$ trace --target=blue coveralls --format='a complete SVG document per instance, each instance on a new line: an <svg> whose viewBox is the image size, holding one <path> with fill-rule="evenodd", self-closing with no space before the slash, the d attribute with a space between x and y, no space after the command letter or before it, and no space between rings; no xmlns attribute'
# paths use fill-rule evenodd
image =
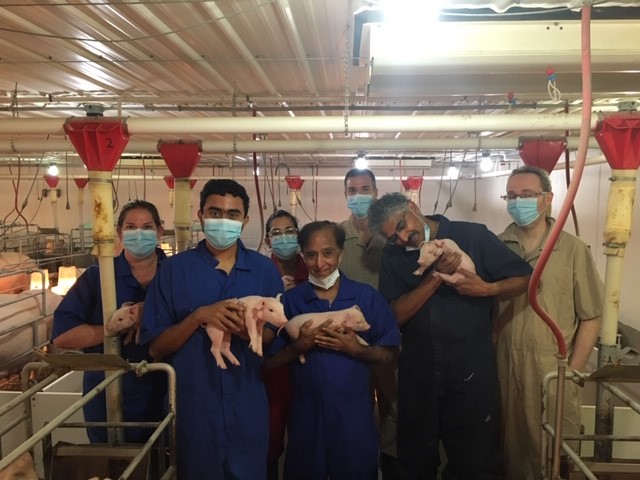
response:
<svg viewBox="0 0 640 480"><path fill-rule="evenodd" d="M378 441L374 421L372 400L369 387L370 364L336 351L315 347L305 353L306 363L301 365L297 359L291 363L293 390L293 406L288 426L288 442L285 455L284 479L295 480L325 480L329 477L333 480L368 480L377 478ZM290 319L299 314L336 311L358 304L371 328L358 334L371 345L398 347L399 335L395 317L383 297L371 286L350 280L341 273L338 293L333 303L318 298L311 284L307 282L285 292L285 315ZM279 341L279 347L287 343Z"/></svg>
<svg viewBox="0 0 640 480"><path fill-rule="evenodd" d="M175 368L177 375L177 408L178 478L182 480L257 480L265 478L268 441L268 407L265 389L260 376L262 358L251 352L247 341L232 334L231 350L242 366L234 366L227 362L228 370L218 368L210 351L211 342L204 328L199 328L182 347L164 360ZM149 342L169 327L182 321L197 308L224 300L250 295L275 296L283 291L283 283L277 269L271 260L247 248L239 241L236 262L229 275L216 267L219 263L208 250L203 239L196 248L171 257L164 262L149 289L143 319L142 342Z"/></svg>
<svg viewBox="0 0 640 480"><path fill-rule="evenodd" d="M69 330L82 324L103 325L102 301L101 296L99 270L97 265L91 265L81 276L65 296L54 313L52 336L54 338ZM160 421L165 410L166 376L160 372L154 372L138 377L132 372L123 375L123 421ZM130 266L122 252L114 261L116 293L116 300L118 308L126 301L140 302L145 300L145 290L133 276ZM84 421L106 421L106 402L104 392L84 406ZM152 361L146 345L137 345L132 341L127 345L121 345L121 356L130 362ZM144 443L153 432L153 429L141 429L125 428L125 442ZM83 395L104 380L104 372L85 372L83 379ZM87 428L87 433L91 443L107 443L106 428ZM103 353L103 344L84 349L84 353ZM156 248L159 263L167 257L160 248Z"/></svg>
<svg viewBox="0 0 640 480"><path fill-rule="evenodd" d="M413 480L435 479L439 462L439 443L441 439L449 459L442 478L464 480L492 478L490 462L495 462L495 444L492 440L496 430L498 393L495 357L492 342L492 319L493 297L473 297L460 295L454 289L443 284L402 328L402 347L399 362L398 399L398 454L407 478ZM531 275L531 267L481 224L451 221L440 215L427 217L439 223L436 238L450 238L473 259L478 275L488 283L511 277ZM419 251L393 245L385 247L380 278L380 292L389 302L416 288L423 278L412 273L416 268ZM431 274L430 269L422 276Z"/></svg>

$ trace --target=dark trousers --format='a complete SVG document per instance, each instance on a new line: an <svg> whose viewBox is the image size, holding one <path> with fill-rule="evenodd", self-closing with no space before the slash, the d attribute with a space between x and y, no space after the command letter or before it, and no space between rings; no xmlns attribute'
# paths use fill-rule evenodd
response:
<svg viewBox="0 0 640 480"><path fill-rule="evenodd" d="M439 444L442 440L448 461L442 473L443 480L481 480L498 478L494 471L497 460L496 443L493 439L496 432L497 381L493 351L484 351L479 353L444 359L436 359L433 370L421 378L404 374L401 361L399 373L398 418L398 450L400 462L405 480L435 480L440 462Z"/></svg>

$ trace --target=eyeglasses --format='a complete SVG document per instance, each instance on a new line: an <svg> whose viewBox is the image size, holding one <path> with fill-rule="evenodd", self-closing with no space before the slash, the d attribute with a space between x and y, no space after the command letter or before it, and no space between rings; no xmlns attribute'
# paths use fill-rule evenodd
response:
<svg viewBox="0 0 640 480"><path fill-rule="evenodd" d="M285 235L297 235L298 231L298 229L294 227L288 227L283 230L276 228L271 229L269 233L269 238Z"/></svg>
<svg viewBox="0 0 640 480"><path fill-rule="evenodd" d="M409 210L405 210L400 220L396 225L394 234L387 238L387 243L391 245L395 245L399 238L399 234L406 229L406 215Z"/></svg>
<svg viewBox="0 0 640 480"><path fill-rule="evenodd" d="M520 194L509 193L505 195L500 196L501 199L506 201L515 199L520 198L524 199L535 198L546 195L546 194L550 192L524 192Z"/></svg>

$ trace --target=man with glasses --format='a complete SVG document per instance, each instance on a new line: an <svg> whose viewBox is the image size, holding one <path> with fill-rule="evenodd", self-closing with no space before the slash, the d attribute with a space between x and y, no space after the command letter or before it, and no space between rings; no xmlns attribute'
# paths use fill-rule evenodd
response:
<svg viewBox="0 0 640 480"><path fill-rule="evenodd" d="M514 295L526 290L532 268L509 249L483 225L449 220L442 215L424 216L416 205L400 193L383 195L369 210L369 224L372 231L379 232L389 243L384 250L380 278L380 291L391 304L402 332L402 341L398 379L398 452L405 479L435 479L440 462L439 445L441 440L448 459L442 478L466 480L493 478L491 470L495 461L492 437L495 431L498 396L491 326L493 297L499 295ZM413 274L418 265L419 248L424 241L449 238L471 257L476 267L476 274L460 269L460 254L446 249L432 267L419 276ZM437 272L450 274L457 271L465 276L449 286Z"/></svg>
<svg viewBox="0 0 640 480"><path fill-rule="evenodd" d="M514 297L500 300L496 323L497 359L501 399L502 437L506 478L527 480L541 478L541 384L546 374L557 370L556 341L551 331L530 306L526 292ZM583 371L600 332L603 297L603 286L588 246L581 239L562 231L545 267L537 294L539 303L560 327L569 348L569 369ZM507 182L506 191L507 210L513 221L499 236L511 250L534 267L555 222L547 213L553 199L550 180L546 171L532 166L525 166L513 170ZM580 433L580 388L572 382L566 382L563 433L572 434ZM550 399L549 406L553 410L556 400Z"/></svg>
<svg viewBox="0 0 640 480"><path fill-rule="evenodd" d="M340 224L345 232L344 253L339 270L352 280L368 284L378 290L381 257L385 243L380 237L371 233L368 224L368 213L370 205L376 200L378 191L374 174L370 169L351 168L346 174L344 180L344 193L351 216ZM397 413L397 357L390 362L372 364L372 381L378 413L378 429L380 437L380 457L379 465L384 480L393 480L397 478L396 468L397 460L396 435Z"/></svg>

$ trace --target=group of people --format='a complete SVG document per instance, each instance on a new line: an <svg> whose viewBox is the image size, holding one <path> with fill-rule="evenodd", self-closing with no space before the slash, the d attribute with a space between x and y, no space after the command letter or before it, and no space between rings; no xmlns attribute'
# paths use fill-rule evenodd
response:
<svg viewBox="0 0 640 480"><path fill-rule="evenodd" d="M115 260L117 303L141 302L141 342L124 345L121 354L130 361L166 361L177 371L177 411L178 479L186 480L278 478L278 461L284 451L284 480L375 480L380 469L385 480L435 479L440 465L440 444L447 456L442 479L532 479L540 477L540 389L543 375L555 369L554 340L528 304L526 290L532 270L554 222L548 213L553 196L547 173L529 166L514 170L507 183L507 209L514 222L498 237L481 224L453 221L441 215L426 216L402 194L387 194L379 198L374 174L368 169L351 169L344 178L344 193L351 216L340 224L319 220L300 227L291 213L280 210L271 215L264 228L271 259L245 247L240 237L249 220L249 198L243 186L232 180L209 180L201 191L198 215L205 238L195 247L166 259L155 244L163 231L157 209L147 201L131 201L120 212L117 231L125 250ZM582 370L599 334L603 288L587 245L575 237L563 232L543 275L539 295L542 306L558 321L570 347L570 369ZM98 267L90 267L67 295L54 315L53 343L59 346L99 353L103 337ZM302 323L297 336L266 327L263 334L264 359L249 349L244 305L236 299L250 295L274 297L281 293L287 319L306 314L322 315L323 321ZM124 420L128 421L158 421L163 411L165 386L158 377L124 375ZM414 275L423 243L448 238L472 259L476 272L460 268L461 252L445 246L435 262L422 275ZM211 343L203 325L231 333L231 350L241 365L220 369L210 352ZM370 327L364 332L339 325L331 316L356 305ZM579 392L577 388L568 393L567 429L579 427ZM97 397L85 407L85 421L105 421L104 397ZM124 438L129 442L145 442L151 431L133 430ZM86 392L100 381L100 373L86 373L84 388ZM91 442L106 442L104 429L89 428Z"/></svg>

